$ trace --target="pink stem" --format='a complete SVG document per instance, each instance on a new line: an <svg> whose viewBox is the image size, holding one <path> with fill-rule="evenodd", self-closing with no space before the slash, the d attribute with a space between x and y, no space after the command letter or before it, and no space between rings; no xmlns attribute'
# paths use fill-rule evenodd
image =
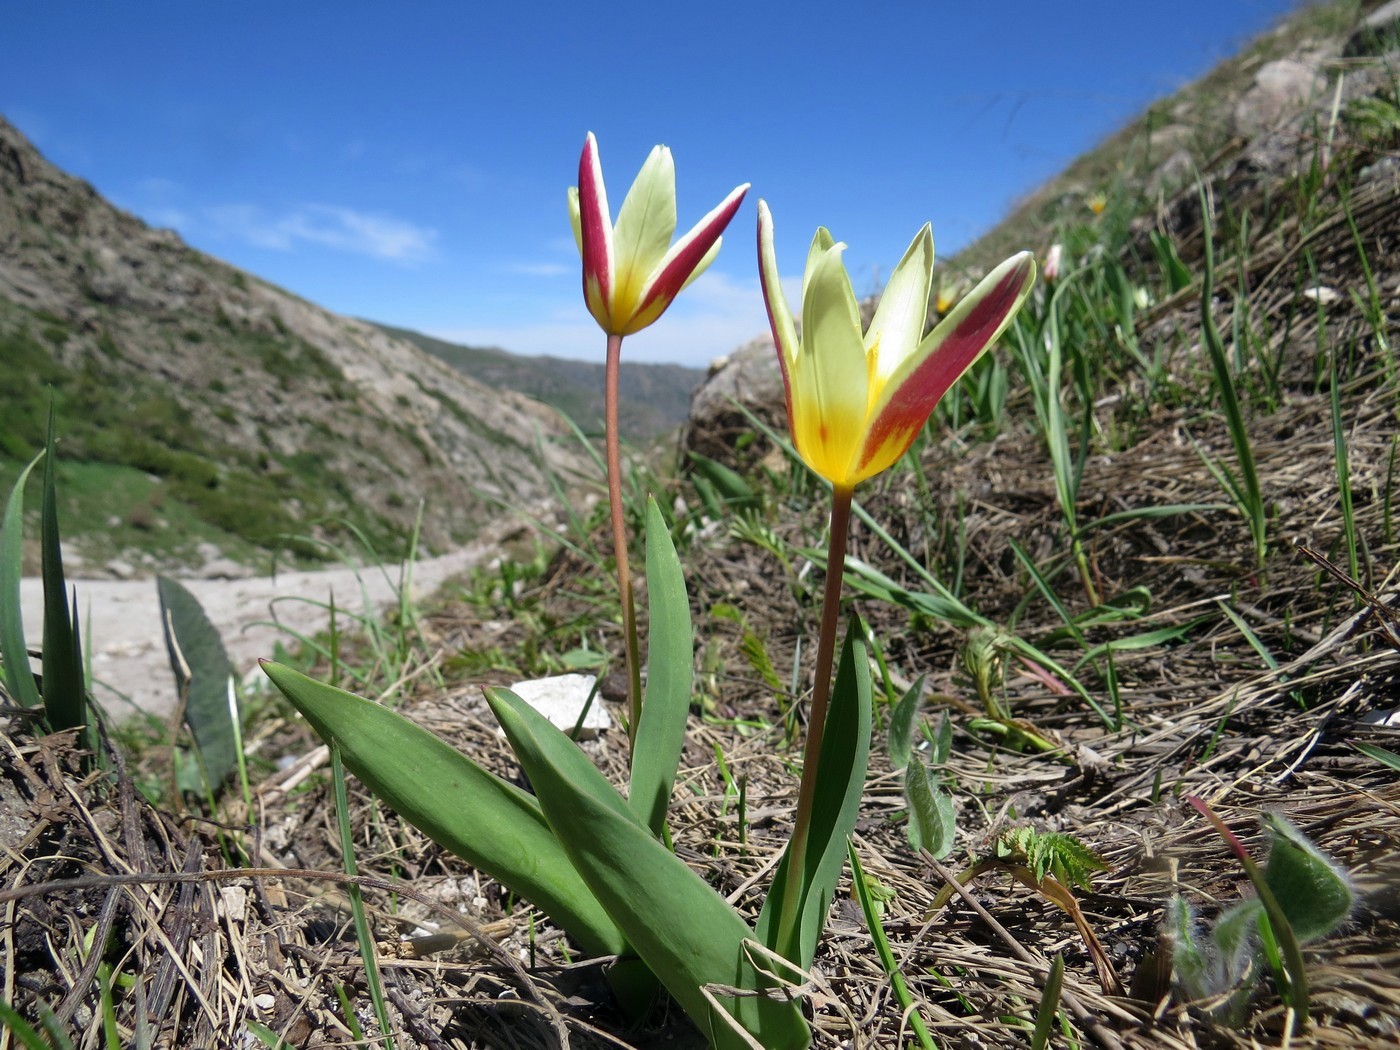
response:
<svg viewBox="0 0 1400 1050"><path fill-rule="evenodd" d="M641 715L641 689L639 647L636 622L633 585L631 579L623 508L620 445L618 395L622 335L608 334L605 378L605 430L607 476L613 541L622 611L628 681L628 726L629 744L634 742Z"/></svg>

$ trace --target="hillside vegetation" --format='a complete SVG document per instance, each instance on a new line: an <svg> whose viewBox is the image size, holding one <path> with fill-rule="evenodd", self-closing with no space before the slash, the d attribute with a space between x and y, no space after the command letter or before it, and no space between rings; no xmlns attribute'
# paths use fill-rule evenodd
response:
<svg viewBox="0 0 1400 1050"><path fill-rule="evenodd" d="M522 392L558 410L587 433L603 432L603 364L546 356L521 356L498 349L470 347L438 339L410 330L380 324L390 335L408 341L486 386ZM691 395L705 378L705 371L674 364L631 363L621 377L620 423L623 437L641 448L680 428L687 418ZM726 348L716 347L717 358Z"/></svg>
<svg viewBox="0 0 1400 1050"><path fill-rule="evenodd" d="M51 398L61 438L69 539L92 570L119 558L138 568L196 567L213 553L265 565L269 552L285 547L314 556L320 540L344 535L335 520L360 528L374 544L397 549L412 529L423 501L422 536L431 550L467 539L505 503L526 506L552 492L549 475L580 470L587 459L555 411L510 389L488 388L371 325L334 315L184 245L172 231L153 229L102 200L91 187L51 166L12 125L0 122L0 388L0 480L10 479L42 443Z"/></svg>

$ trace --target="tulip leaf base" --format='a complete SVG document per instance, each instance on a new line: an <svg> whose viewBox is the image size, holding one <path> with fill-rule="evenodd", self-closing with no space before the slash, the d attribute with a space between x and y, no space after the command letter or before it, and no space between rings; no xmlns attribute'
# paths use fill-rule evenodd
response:
<svg viewBox="0 0 1400 1050"><path fill-rule="evenodd" d="M337 742L345 765L385 804L441 846L474 865L542 909L591 953L602 955L627 954L626 938L576 873L533 797L489 772L413 722L386 707L315 680L277 663L263 662L263 670L324 740Z"/></svg>

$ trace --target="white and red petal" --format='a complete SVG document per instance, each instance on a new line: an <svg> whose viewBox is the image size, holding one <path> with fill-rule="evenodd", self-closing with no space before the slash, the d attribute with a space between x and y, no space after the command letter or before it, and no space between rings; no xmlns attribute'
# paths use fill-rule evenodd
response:
<svg viewBox="0 0 1400 1050"><path fill-rule="evenodd" d="M578 235L583 264L583 287L586 301L593 316L607 329L611 323L610 311L615 283L613 230L596 138L589 132L579 163L578 206L579 218Z"/></svg>
<svg viewBox="0 0 1400 1050"><path fill-rule="evenodd" d="M1036 264L1030 253L1022 252L999 265L922 341L917 352L895 370L873 407L854 473L866 478L888 467L903 454L942 396L1002 333L1028 295L1035 278Z"/></svg>

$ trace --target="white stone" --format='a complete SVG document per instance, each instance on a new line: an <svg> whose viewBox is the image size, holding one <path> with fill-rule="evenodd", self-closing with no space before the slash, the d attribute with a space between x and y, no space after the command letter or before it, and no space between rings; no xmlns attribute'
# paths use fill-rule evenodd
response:
<svg viewBox="0 0 1400 1050"><path fill-rule="evenodd" d="M563 731L570 732L577 725L590 696L595 690L596 676L584 674L566 674L539 679L517 682L509 688ZM580 729L579 739L592 739L600 732L611 728L611 719L600 696L595 695Z"/></svg>

